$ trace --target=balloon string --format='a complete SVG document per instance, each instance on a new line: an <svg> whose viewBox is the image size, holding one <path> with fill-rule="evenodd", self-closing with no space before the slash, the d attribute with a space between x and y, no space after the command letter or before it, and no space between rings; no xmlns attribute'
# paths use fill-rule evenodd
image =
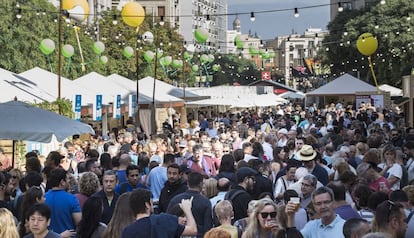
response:
<svg viewBox="0 0 414 238"><path fill-rule="evenodd" d="M66 71L65 69L67 75L68 73L71 65L72 59L73 58L69 58L68 63L66 67Z"/></svg>
<svg viewBox="0 0 414 238"><path fill-rule="evenodd" d="M376 75L375 74L373 65L371 60L371 56L368 56L369 65L371 72L372 75L376 86L377 93L381 92L379 91L379 87L377 81Z"/></svg>
<svg viewBox="0 0 414 238"><path fill-rule="evenodd" d="M83 73L85 70L86 72L86 70L83 54L80 42L79 34L78 33L79 27L75 26L74 29L77 40L78 45L80 53L81 59L81 63Z"/></svg>
<svg viewBox="0 0 414 238"><path fill-rule="evenodd" d="M50 59L48 55L46 55L46 58L51 72L53 73L53 71Z"/></svg>

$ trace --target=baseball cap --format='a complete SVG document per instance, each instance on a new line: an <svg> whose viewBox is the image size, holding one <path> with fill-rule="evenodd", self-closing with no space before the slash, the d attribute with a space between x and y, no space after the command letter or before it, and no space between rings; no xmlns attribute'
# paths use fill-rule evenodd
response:
<svg viewBox="0 0 414 238"><path fill-rule="evenodd" d="M256 171L251 168L247 167L241 167L243 168L239 168L236 172L237 182L241 182L247 177L251 176L255 176L257 173Z"/></svg>

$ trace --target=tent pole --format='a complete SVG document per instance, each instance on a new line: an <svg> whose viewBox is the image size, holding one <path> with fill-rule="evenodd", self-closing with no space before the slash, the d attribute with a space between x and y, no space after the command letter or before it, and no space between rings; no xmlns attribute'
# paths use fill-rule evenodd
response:
<svg viewBox="0 0 414 238"><path fill-rule="evenodd" d="M13 140L12 143L12 168L14 168L15 160L15 152L16 140Z"/></svg>

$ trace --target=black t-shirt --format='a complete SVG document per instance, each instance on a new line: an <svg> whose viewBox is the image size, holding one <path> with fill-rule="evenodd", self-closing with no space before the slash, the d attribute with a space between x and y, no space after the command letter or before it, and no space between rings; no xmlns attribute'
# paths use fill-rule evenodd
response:
<svg viewBox="0 0 414 238"><path fill-rule="evenodd" d="M152 224L152 220L150 217L146 217L142 218L127 226L123 231L121 237L124 238L147 237L145 238L156 237L168 238L170 237L179 238L182 234L185 228L185 226L178 224L178 218L172 215L166 214L161 214L159 215L150 215L155 217L159 221L157 225ZM157 234L152 236L151 232L155 230Z"/></svg>

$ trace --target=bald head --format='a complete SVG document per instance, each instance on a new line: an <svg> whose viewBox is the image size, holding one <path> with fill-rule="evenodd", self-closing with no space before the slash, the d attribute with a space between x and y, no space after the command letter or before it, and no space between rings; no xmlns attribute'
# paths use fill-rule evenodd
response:
<svg viewBox="0 0 414 238"><path fill-rule="evenodd" d="M217 182L217 187L219 191L229 191L231 182L230 181L228 178L222 177L224 178L220 178Z"/></svg>
<svg viewBox="0 0 414 238"><path fill-rule="evenodd" d="M120 165L127 166L131 163L131 157L127 154L122 154L120 157L119 161Z"/></svg>

